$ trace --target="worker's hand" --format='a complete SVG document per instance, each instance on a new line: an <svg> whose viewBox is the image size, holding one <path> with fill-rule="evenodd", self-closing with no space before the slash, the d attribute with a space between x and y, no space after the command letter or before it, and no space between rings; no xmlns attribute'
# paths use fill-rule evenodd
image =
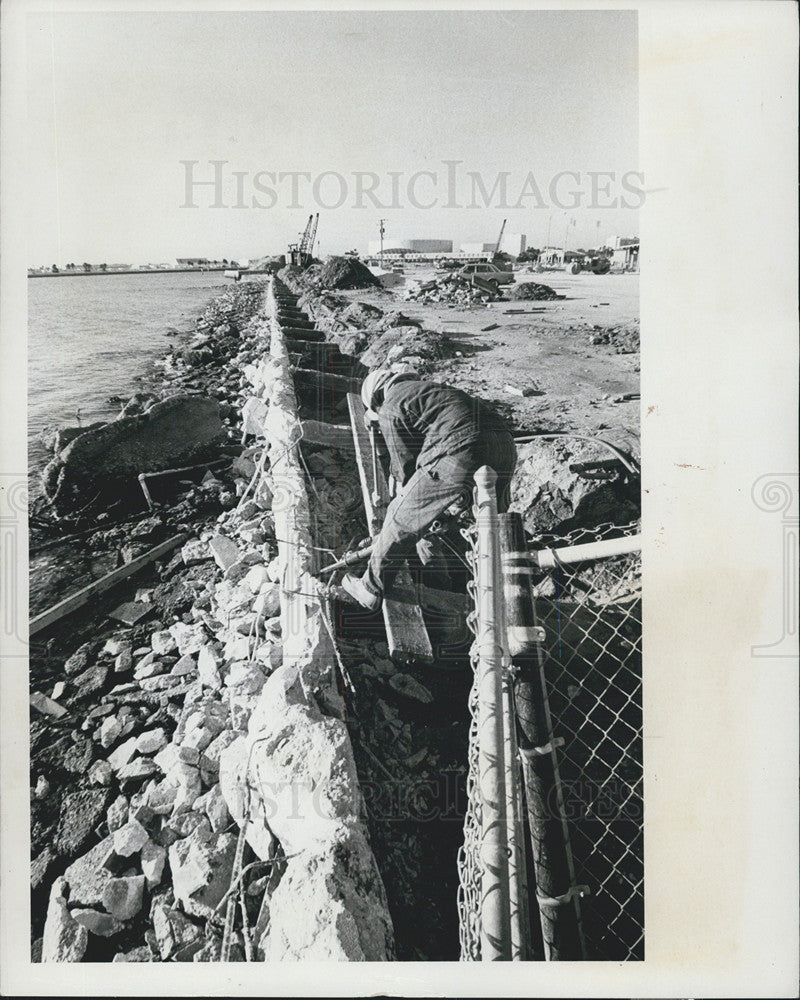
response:
<svg viewBox="0 0 800 1000"><path fill-rule="evenodd" d="M398 492L398 485L397 481L391 473L388 478L388 488L389 496L392 500L397 496Z"/></svg>
<svg viewBox="0 0 800 1000"><path fill-rule="evenodd" d="M379 420L377 412L367 409L364 415L364 423L367 430L379 429Z"/></svg>

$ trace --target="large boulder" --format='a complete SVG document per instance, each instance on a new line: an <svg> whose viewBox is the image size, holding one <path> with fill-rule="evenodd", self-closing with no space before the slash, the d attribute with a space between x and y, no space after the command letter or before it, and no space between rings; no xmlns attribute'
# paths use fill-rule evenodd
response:
<svg viewBox="0 0 800 1000"><path fill-rule="evenodd" d="M511 488L511 509L521 513L526 530L535 536L548 533L563 534L578 528L592 528L607 522L620 524L636 520L640 515L639 481L612 469L600 479L597 475L580 475L571 468L574 464L612 462L614 457L603 445L568 438L552 440L543 439L517 445L517 465ZM636 452L636 442L617 433L614 443L625 451Z"/></svg>
<svg viewBox="0 0 800 1000"><path fill-rule="evenodd" d="M206 453L215 444L223 440L225 432L218 401L198 395L179 394L156 403L143 413L124 417L84 432L71 440L44 469L42 478L45 495L58 509L66 510L74 506L82 506L95 495L120 486L139 473L157 471L187 464Z"/></svg>

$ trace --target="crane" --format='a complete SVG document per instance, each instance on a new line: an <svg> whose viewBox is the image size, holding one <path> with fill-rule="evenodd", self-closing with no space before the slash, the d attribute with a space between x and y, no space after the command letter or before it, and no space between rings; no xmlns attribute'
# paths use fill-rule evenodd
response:
<svg viewBox="0 0 800 1000"><path fill-rule="evenodd" d="M494 255L497 255L500 251L503 236L506 225L507 219L504 219L502 224L495 248Z"/></svg>
<svg viewBox="0 0 800 1000"><path fill-rule="evenodd" d="M319 213L316 213L309 237L307 247L305 248L310 258L313 257L313 252L316 239L317 229L318 225Z"/></svg>
<svg viewBox="0 0 800 1000"><path fill-rule="evenodd" d="M304 231L298 244L290 244L288 255L291 263L301 267L306 267L310 264L312 257L313 246L316 240L316 236L319 213L314 216L313 214L309 215Z"/></svg>

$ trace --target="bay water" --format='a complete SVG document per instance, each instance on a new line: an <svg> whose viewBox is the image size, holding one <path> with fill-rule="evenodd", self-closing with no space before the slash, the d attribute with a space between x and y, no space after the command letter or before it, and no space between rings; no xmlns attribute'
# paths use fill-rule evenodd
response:
<svg viewBox="0 0 800 1000"><path fill-rule="evenodd" d="M110 396L128 397L138 390L134 378L152 373L153 363L169 349L169 335L191 331L204 306L231 283L218 272L192 272L184 273L140 273L28 279L28 435L31 487L36 491L36 474L51 457L38 438L46 426L76 426L116 417L121 407L107 403Z"/></svg>

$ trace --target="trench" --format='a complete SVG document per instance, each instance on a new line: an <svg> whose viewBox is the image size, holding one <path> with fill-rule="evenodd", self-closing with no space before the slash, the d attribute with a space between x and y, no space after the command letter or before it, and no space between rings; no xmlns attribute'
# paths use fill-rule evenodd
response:
<svg viewBox="0 0 800 1000"><path fill-rule="evenodd" d="M394 930L395 952L398 960L441 961L458 959L457 854L463 840L466 750L469 721L466 705L471 679L468 652L472 637L466 630L455 630L429 616L426 622L434 649L434 663L392 664L380 614L370 614L347 603L338 603L335 620L337 643L351 684L341 685L345 717L356 763L366 824L386 893ZM306 472L313 538L327 563L369 536L354 450L300 442L302 462ZM340 352L321 349L291 358L305 372L294 376L300 419L324 422L351 433L344 391L347 387L308 376L310 370L358 379L367 371L356 359ZM389 681L400 671L421 687L412 697L395 689ZM297 308L297 298L285 287L278 286L283 310ZM465 570L455 557L454 575ZM422 567L417 567L419 582L426 583ZM302 311L302 323L313 321Z"/></svg>

